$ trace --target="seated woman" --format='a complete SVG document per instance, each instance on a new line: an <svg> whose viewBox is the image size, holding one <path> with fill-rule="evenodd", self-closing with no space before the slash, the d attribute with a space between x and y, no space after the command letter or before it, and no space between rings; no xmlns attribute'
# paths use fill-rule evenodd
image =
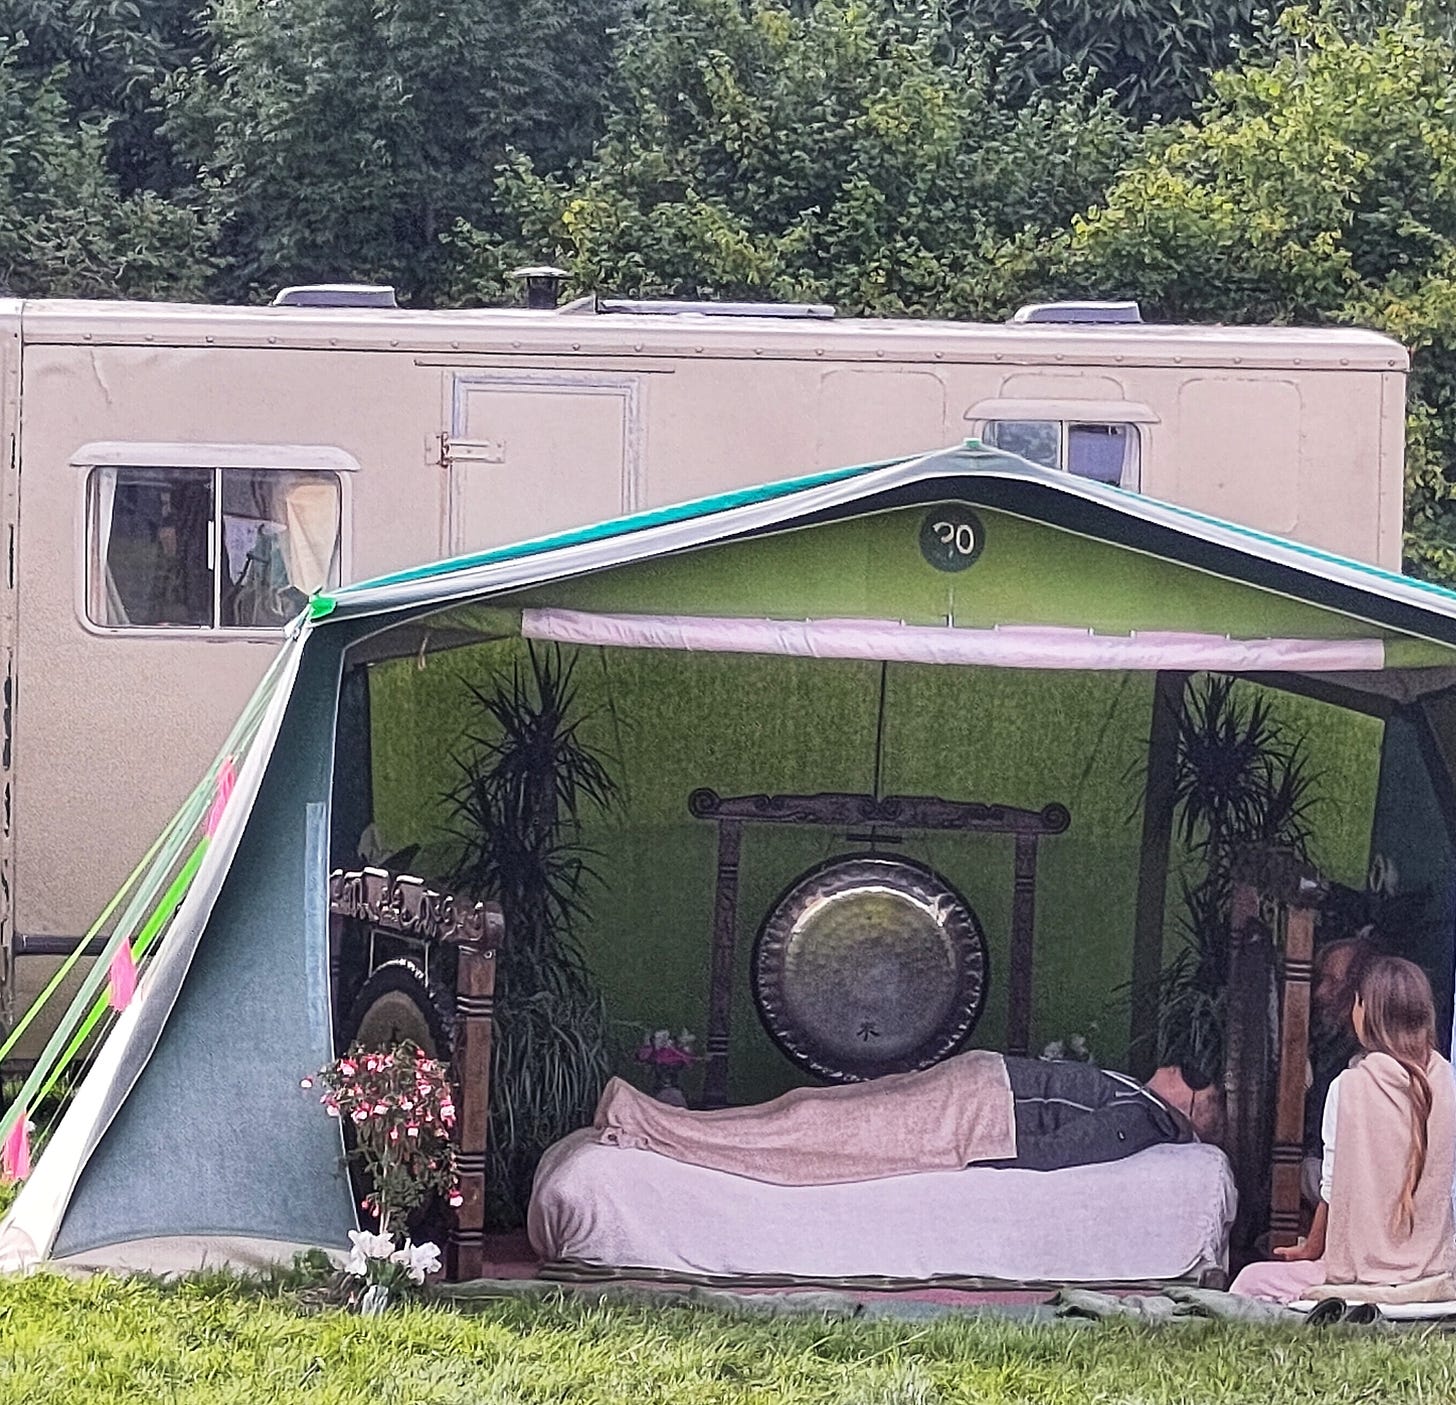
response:
<svg viewBox="0 0 1456 1405"><path fill-rule="evenodd" d="M1087 1064L1010 1057L972 1050L920 1071L888 1075L870 1082L796 1089L765 1104L697 1112L661 1104L617 1078L603 1092L594 1121L596 1139L606 1144L651 1151L686 1163L785 1185L829 1184L983 1165L1042 1171L1120 1160L1152 1146L1217 1136L1222 1104L1208 1081L1172 1068L1160 1069L1147 1086Z"/></svg>
<svg viewBox="0 0 1456 1405"><path fill-rule="evenodd" d="M1365 1054L1331 1083L1324 1112L1321 1194L1309 1235L1300 1245L1274 1250L1280 1261L1247 1266L1234 1282L1231 1292L1277 1302L1320 1297L1365 1302L1429 1302L1455 1299L1452 1192L1456 1155L1456 1092L1451 1065L1436 1051L1434 1003L1429 981L1419 966L1398 957L1375 957L1361 973L1352 1009L1353 1027Z"/></svg>

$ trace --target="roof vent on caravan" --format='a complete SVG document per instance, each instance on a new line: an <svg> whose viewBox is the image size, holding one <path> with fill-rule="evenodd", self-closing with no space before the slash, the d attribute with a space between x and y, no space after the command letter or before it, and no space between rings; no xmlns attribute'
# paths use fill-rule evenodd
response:
<svg viewBox="0 0 1456 1405"><path fill-rule="evenodd" d="M274 297L273 305L280 307L339 308L397 308L395 289L388 285L345 284L292 285L283 289Z"/></svg>
<svg viewBox="0 0 1456 1405"><path fill-rule="evenodd" d="M673 300L643 300L599 298L596 305L597 312L605 314L620 314L666 316L671 315L695 315L711 317L763 317L805 319L833 319L836 311L832 306L820 304L728 302Z"/></svg>
<svg viewBox="0 0 1456 1405"><path fill-rule="evenodd" d="M1085 325L1140 324L1142 320L1139 305L1134 301L1079 301L1030 304L1022 307L1010 318L1011 322L1021 324L1068 324Z"/></svg>
<svg viewBox="0 0 1456 1405"><path fill-rule="evenodd" d="M510 277L525 282L526 308L537 310L553 310L557 308L562 290L569 276L565 270L549 265L523 266L511 271Z"/></svg>

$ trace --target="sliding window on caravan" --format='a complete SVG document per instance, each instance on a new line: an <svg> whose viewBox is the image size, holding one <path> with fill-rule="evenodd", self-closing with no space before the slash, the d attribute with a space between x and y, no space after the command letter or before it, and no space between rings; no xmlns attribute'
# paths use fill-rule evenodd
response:
<svg viewBox="0 0 1456 1405"><path fill-rule="evenodd" d="M141 462L93 465L86 477L85 615L90 624L107 630L143 629L272 631L297 616L314 593L336 587L342 579L344 486L340 473L331 468Z"/></svg>

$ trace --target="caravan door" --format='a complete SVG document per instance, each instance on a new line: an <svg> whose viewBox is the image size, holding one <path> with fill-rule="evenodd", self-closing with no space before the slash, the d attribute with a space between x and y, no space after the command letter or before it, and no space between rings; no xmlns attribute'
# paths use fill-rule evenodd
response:
<svg viewBox="0 0 1456 1405"><path fill-rule="evenodd" d="M445 461L448 471L448 547L455 556L612 518L637 510L642 498L641 385L637 376L603 371L492 370L454 373Z"/></svg>

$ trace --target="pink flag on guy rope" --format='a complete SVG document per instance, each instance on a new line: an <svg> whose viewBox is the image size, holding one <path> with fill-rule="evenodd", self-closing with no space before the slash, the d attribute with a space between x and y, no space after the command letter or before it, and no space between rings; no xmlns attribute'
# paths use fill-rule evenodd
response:
<svg viewBox="0 0 1456 1405"><path fill-rule="evenodd" d="M130 941L122 941L113 957L108 971L109 1003L112 1009L120 1011L126 1008L135 994L138 978L137 966ZM236 782L236 768L232 757L226 757L218 769L216 795L205 821L204 831L209 840L216 832Z"/></svg>
<svg viewBox="0 0 1456 1405"><path fill-rule="evenodd" d="M19 1181L28 1178L31 1173L31 1163L28 1116L26 1109L21 1109L15 1123L0 1150L0 1180Z"/></svg>

